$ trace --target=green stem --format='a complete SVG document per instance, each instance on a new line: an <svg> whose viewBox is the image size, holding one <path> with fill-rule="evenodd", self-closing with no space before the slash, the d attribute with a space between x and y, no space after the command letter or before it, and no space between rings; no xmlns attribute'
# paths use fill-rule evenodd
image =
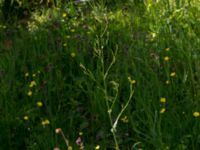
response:
<svg viewBox="0 0 200 150"><path fill-rule="evenodd" d="M109 66L106 72L105 73L104 62L103 52L102 50L101 57L101 61L103 76L103 85L105 98L108 115L111 127L112 127L111 130L114 140L115 144L115 149L118 150L119 150L119 147L118 142L116 136L116 131L113 127L112 117L111 112L112 114L112 110L109 105L109 100L108 96L107 89L106 79L109 71L113 64L114 64L115 60L114 58L113 60Z"/></svg>

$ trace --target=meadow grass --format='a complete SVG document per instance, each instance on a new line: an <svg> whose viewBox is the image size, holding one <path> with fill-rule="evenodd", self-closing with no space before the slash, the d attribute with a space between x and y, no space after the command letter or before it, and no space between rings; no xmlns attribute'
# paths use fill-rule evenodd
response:
<svg viewBox="0 0 200 150"><path fill-rule="evenodd" d="M102 1L98 3L90 2L75 4L71 2L60 8L46 9L40 17L36 12L28 22L27 27L16 24L0 24L0 145L0 149L16 149L45 150L57 148L63 149L80 149L91 150L95 149L138 150L185 150L189 149L196 150L200 149L200 82L200 47L200 19L200 11L199 2L194 0L182 1L149 1L139 2L131 1L119 2Z"/></svg>

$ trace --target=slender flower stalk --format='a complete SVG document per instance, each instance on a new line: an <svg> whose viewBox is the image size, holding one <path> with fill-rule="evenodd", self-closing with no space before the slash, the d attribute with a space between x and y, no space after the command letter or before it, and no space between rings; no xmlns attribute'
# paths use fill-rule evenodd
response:
<svg viewBox="0 0 200 150"><path fill-rule="evenodd" d="M55 131L58 135L60 133L64 140L66 145L68 148L68 150L70 146L71 147L70 145L69 147L69 142L67 138L65 136L61 128L57 128Z"/></svg>

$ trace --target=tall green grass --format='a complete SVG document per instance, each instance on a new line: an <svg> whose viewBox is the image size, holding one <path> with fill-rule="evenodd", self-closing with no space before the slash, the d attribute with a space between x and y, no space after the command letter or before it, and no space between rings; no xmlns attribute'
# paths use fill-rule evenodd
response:
<svg viewBox="0 0 200 150"><path fill-rule="evenodd" d="M67 149L61 135L55 133L55 129L61 128L68 142L68 149L82 149L83 144L85 150L96 149L108 149L137 150L141 149L154 150L182 150L191 149L195 150L200 149L199 136L200 88L199 84L200 64L199 33L200 35L199 20L200 14L199 1L150 1L140 2L132 1L116 3L88 3L75 5L71 2L61 9L57 8L45 11L41 17L36 13L28 23L27 28L1 24L0 29L0 125L1 132L0 141L0 149L52 149L56 147ZM37 102L42 102L42 107L37 107ZM31 81L35 81L35 85L30 86ZM29 90L33 94L28 95Z"/></svg>

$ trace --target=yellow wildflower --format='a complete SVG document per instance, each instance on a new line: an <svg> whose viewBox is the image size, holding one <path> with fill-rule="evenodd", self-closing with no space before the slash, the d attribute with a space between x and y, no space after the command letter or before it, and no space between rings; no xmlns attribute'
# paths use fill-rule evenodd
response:
<svg viewBox="0 0 200 150"><path fill-rule="evenodd" d="M44 104L40 101L38 101L37 104L38 107L42 107L43 105Z"/></svg>
<svg viewBox="0 0 200 150"><path fill-rule="evenodd" d="M46 125L50 124L50 121L47 119L44 121Z"/></svg>
<svg viewBox="0 0 200 150"><path fill-rule="evenodd" d="M46 119L42 121L42 124L43 126L51 124L49 123L51 122L47 119Z"/></svg>
<svg viewBox="0 0 200 150"><path fill-rule="evenodd" d="M95 148L95 150L99 150L100 149L100 145L97 145Z"/></svg>
<svg viewBox="0 0 200 150"><path fill-rule="evenodd" d="M31 82L29 86L31 88L34 86L36 86L36 82L34 80L32 81Z"/></svg>
<svg viewBox="0 0 200 150"><path fill-rule="evenodd" d="M171 48L166 48L165 51L169 51L170 49Z"/></svg>
<svg viewBox="0 0 200 150"><path fill-rule="evenodd" d="M195 117L199 117L200 115L200 113L196 111L196 112L193 113L194 118Z"/></svg>
<svg viewBox="0 0 200 150"><path fill-rule="evenodd" d="M127 116L123 116L125 117L121 118L121 121L124 123L128 123L129 121Z"/></svg>
<svg viewBox="0 0 200 150"><path fill-rule="evenodd" d="M36 77L36 74L34 73L33 72L32 77Z"/></svg>
<svg viewBox="0 0 200 150"><path fill-rule="evenodd" d="M136 82L136 80L132 80L130 76L129 75L128 79L131 84L135 84Z"/></svg>
<svg viewBox="0 0 200 150"><path fill-rule="evenodd" d="M72 146L70 146L69 145L68 150L73 150Z"/></svg>
<svg viewBox="0 0 200 150"><path fill-rule="evenodd" d="M28 96L32 96L32 91L30 89L27 94Z"/></svg>
<svg viewBox="0 0 200 150"><path fill-rule="evenodd" d="M24 120L28 120L30 118L28 116L24 116L23 118Z"/></svg>
<svg viewBox="0 0 200 150"><path fill-rule="evenodd" d="M170 83L169 80L166 80L165 83L168 84Z"/></svg>
<svg viewBox="0 0 200 150"><path fill-rule="evenodd" d="M167 110L165 108L161 108L160 113L162 114Z"/></svg>
<svg viewBox="0 0 200 150"><path fill-rule="evenodd" d="M167 56L165 56L164 59L164 61L169 61L170 58Z"/></svg>
<svg viewBox="0 0 200 150"><path fill-rule="evenodd" d="M79 132L79 136L82 136L83 134L83 132Z"/></svg>
<svg viewBox="0 0 200 150"><path fill-rule="evenodd" d="M161 104L162 103L166 103L166 98L162 97L160 99Z"/></svg>
<svg viewBox="0 0 200 150"><path fill-rule="evenodd" d="M173 72L169 75L172 77L176 76L176 74L177 73Z"/></svg>
<svg viewBox="0 0 200 150"><path fill-rule="evenodd" d="M77 55L73 52L71 54L72 59L73 58Z"/></svg>
<svg viewBox="0 0 200 150"><path fill-rule="evenodd" d="M62 16L64 19L67 15L68 14L64 12L62 15Z"/></svg>

